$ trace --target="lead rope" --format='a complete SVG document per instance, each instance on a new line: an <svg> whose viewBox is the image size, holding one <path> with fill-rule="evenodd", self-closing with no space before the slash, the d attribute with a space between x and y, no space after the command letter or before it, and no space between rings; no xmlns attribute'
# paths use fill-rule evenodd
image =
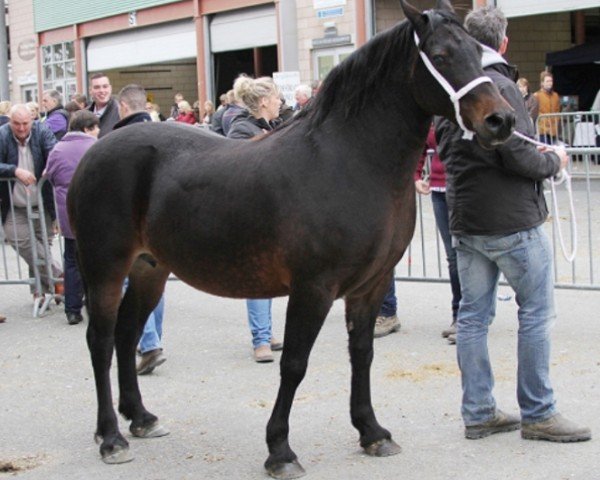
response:
<svg viewBox="0 0 600 480"><path fill-rule="evenodd" d="M572 263L575 258L577 250L577 225L572 190L571 177L566 169L562 169L557 177L553 178L549 178L553 201L553 213L557 232L562 252L564 257L568 262ZM570 218L573 235L573 244L571 253L567 255L567 249L563 238L562 229L559 218L558 202L556 192L556 187L562 184L564 183L567 191L569 200ZM525 141L537 146L548 148L553 150L557 150L555 147L536 141L517 131L513 131L513 135L517 136Z"/></svg>

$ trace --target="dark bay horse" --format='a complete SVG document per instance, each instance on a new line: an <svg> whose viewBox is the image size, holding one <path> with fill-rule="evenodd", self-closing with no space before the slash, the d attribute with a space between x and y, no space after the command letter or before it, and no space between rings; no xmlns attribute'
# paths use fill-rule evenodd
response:
<svg viewBox="0 0 600 480"><path fill-rule="evenodd" d="M239 298L266 298L289 295L279 393L267 428L268 459L264 465L271 477L293 479L305 473L288 443L289 417L296 390L305 375L310 352L334 299L344 297L352 374L350 408L352 423L359 432L361 445L369 455L386 456L401 451L389 432L377 423L370 396L370 368L373 357L373 332L376 316L392 275L413 234L415 218L413 172L434 113L455 119L455 106L420 57L413 34L418 33L420 49L455 91L482 76L480 47L459 24L446 0L440 0L436 10L421 12L401 1L407 20L370 40L330 73L311 107L277 131L252 141L231 140L180 125L144 123L120 129L98 141L86 154L73 180L68 197L69 214L78 241L80 268L86 284L89 323L87 337L96 383L98 405L97 436L103 461L118 464L132 459L126 439L120 434L113 405L109 373L112 356L116 348L120 394L118 410L129 421L132 435L151 438L165 433L157 418L143 406L135 369L135 348L146 319L156 305L170 272L194 287L216 295ZM515 118L492 83L480 83L460 99L460 117L481 143L488 146L503 141L510 135ZM122 285L127 276L130 284L122 299Z"/></svg>

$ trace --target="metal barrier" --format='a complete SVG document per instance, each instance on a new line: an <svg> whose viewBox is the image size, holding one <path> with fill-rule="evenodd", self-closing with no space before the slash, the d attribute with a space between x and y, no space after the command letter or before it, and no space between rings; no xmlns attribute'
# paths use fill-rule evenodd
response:
<svg viewBox="0 0 600 480"><path fill-rule="evenodd" d="M600 163L600 156L597 151L600 146L600 112L594 111L588 112L570 112L540 115L537 119L536 124L537 137L541 141L547 140L546 135L550 135L556 144L564 144L565 146L577 149L583 149L583 153L574 154L578 156L588 153L592 162L596 164Z"/></svg>
<svg viewBox="0 0 600 480"><path fill-rule="evenodd" d="M578 252L574 261L570 263L565 260L557 243L556 225L552 213L544 226L552 241L554 256L554 278L556 288L592 290L600 290L600 244L595 244L594 240L600 239L600 167L595 160L600 157L600 147L581 147L579 148L567 148L567 153L575 160L570 163L569 170L572 180L578 235ZM443 244L437 230L430 198L417 194L417 222L414 236L403 258L396 267L395 278L402 281L449 282L447 266ZM557 187L557 198L560 212L558 220L563 230L566 242L573 241L573 233L570 223L567 194L563 188ZM546 190L546 200L550 210L553 201L551 191Z"/></svg>
<svg viewBox="0 0 600 480"><path fill-rule="evenodd" d="M44 313L48 308L52 299L60 303L64 298L55 292L56 283L62 283L62 279L55 276L53 272L52 259L57 258L62 258L61 242L52 241L59 235L49 235L49 229L46 224L44 208L41 193L45 179L38 183L37 206L32 195L26 195L26 210L30 248L33 261L28 265L23 258L19 243L20 238L16 227L13 223L13 230L7 234L4 225L0 227L0 246L2 253L2 270L0 274L0 285L12 285L19 284L28 285L35 295L32 315L36 317ZM16 180L10 179L0 179L0 187L7 186L9 195L10 213L14 219L15 211L13 200L13 186ZM39 226L43 240L41 246L44 250L45 255L40 255L39 246L36 237L36 226ZM42 277L50 286L53 293L42 295ZM18 240L13 244L9 241L9 237Z"/></svg>

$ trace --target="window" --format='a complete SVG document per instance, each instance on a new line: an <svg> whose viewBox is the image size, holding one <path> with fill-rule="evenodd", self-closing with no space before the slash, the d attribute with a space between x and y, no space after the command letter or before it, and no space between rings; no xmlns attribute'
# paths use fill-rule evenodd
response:
<svg viewBox="0 0 600 480"><path fill-rule="evenodd" d="M337 48L331 48L315 50L313 53L314 57L314 77L322 81L330 71L353 52L353 47L339 47Z"/></svg>
<svg viewBox="0 0 600 480"><path fill-rule="evenodd" d="M42 78L44 90L54 89L63 94L63 103L67 103L70 96L76 92L76 79L75 56L74 46L73 42L63 42L58 44L42 46Z"/></svg>

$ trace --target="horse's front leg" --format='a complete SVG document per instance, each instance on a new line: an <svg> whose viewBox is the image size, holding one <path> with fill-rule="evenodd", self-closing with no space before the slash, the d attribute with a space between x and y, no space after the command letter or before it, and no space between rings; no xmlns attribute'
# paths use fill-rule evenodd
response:
<svg viewBox="0 0 600 480"><path fill-rule="evenodd" d="M152 438L166 435L170 432L159 424L157 417L146 410L143 404L137 376L135 358L136 347L147 320L161 298L169 272L146 261L138 259L134 264L129 274L128 286L120 307L116 327L115 340L118 368L118 375L120 391L119 404L119 411L126 419L131 420L130 431L134 436L142 438Z"/></svg>
<svg viewBox="0 0 600 480"><path fill-rule="evenodd" d="M370 371L373 358L373 336L376 317L389 282L389 277L377 290L367 298L346 298L346 319L349 336L349 347L352 371L351 392L351 419L353 426L360 432L360 443L367 454L374 456L389 456L401 452L401 447L392 440L390 432L384 428L377 422L372 405L370 386Z"/></svg>
<svg viewBox="0 0 600 480"><path fill-rule="evenodd" d="M117 417L113 407L110 379L110 370L114 346L114 338L117 310L117 306L120 300L120 289L118 286L115 292L106 292L99 289L88 289L86 293L88 301L89 323L86 337L91 356L95 380L98 405L97 430L95 436L96 441L101 444L100 453L103 461L110 464L127 462L133 460L128 443L119 431ZM105 303L99 304L97 299L109 300Z"/></svg>
<svg viewBox="0 0 600 480"><path fill-rule="evenodd" d="M274 478L287 480L302 477L306 472L298 461L296 455L291 448L288 441L289 429L289 417L296 390L305 375L311 350L328 312L333 302L333 298L325 290L309 285L302 285L294 288L290 294L287 310L284 340L284 347L280 364L281 382L276 402L270 419L267 426L267 442L270 454L265 463L265 467L269 475Z"/></svg>

